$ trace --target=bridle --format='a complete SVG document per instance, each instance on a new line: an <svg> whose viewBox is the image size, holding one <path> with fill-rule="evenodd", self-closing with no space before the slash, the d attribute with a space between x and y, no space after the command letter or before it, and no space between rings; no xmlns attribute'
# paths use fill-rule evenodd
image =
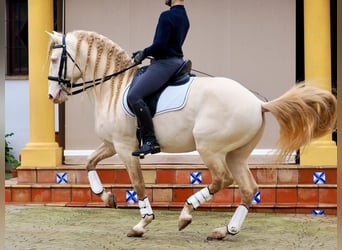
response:
<svg viewBox="0 0 342 250"><path fill-rule="evenodd" d="M74 64L78 70L82 73L80 68L73 58L69 53L66 48L66 35L63 35L62 40L62 45L53 45L52 49L62 48L61 58L59 67L58 76L48 76L48 80L54 81L58 82L58 83L62 90L68 95L75 95L81 93L90 88L98 85L104 82L109 80L114 77L121 74L130 69L138 65L137 63L134 64L124 69L104 77L93 80L76 83L72 83L70 79L66 79L67 69L67 59L69 58ZM71 90L77 88L77 90Z"/></svg>

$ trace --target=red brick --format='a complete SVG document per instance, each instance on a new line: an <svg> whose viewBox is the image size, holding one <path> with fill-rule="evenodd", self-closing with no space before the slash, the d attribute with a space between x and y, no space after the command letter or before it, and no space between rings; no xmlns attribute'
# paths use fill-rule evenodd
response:
<svg viewBox="0 0 342 250"><path fill-rule="evenodd" d="M18 171L18 183L36 183L37 179L36 178L36 170L34 169L30 169L20 168Z"/></svg>
<svg viewBox="0 0 342 250"><path fill-rule="evenodd" d="M12 197L12 202L31 202L31 188L29 187L20 187L16 188L12 188L11 199Z"/></svg>
<svg viewBox="0 0 342 250"><path fill-rule="evenodd" d="M88 172L86 171L75 171L77 184L89 184L88 176Z"/></svg>
<svg viewBox="0 0 342 250"><path fill-rule="evenodd" d="M212 201L215 203L224 203L228 205L229 204L233 203L234 195L234 189L223 189L216 193L215 193Z"/></svg>
<svg viewBox="0 0 342 250"><path fill-rule="evenodd" d="M277 184L298 184L298 170L296 169L278 169L278 177Z"/></svg>
<svg viewBox="0 0 342 250"><path fill-rule="evenodd" d="M278 206L273 209L274 212L277 213L292 214L296 213L296 211L295 204L290 204L290 206L288 207L278 207Z"/></svg>
<svg viewBox="0 0 342 250"><path fill-rule="evenodd" d="M157 170L156 173L156 184L169 184L176 183L176 170Z"/></svg>
<svg viewBox="0 0 342 250"><path fill-rule="evenodd" d="M318 189L313 187L305 188L300 188L299 186L298 191L298 203L305 204L317 205L318 203Z"/></svg>
<svg viewBox="0 0 342 250"><path fill-rule="evenodd" d="M171 188L167 188L161 189L155 188L157 189L153 189L153 197L152 201L155 202L172 202L172 190Z"/></svg>
<svg viewBox="0 0 342 250"><path fill-rule="evenodd" d="M325 188L323 184L321 187L320 185L318 189L319 191L319 203L325 203L336 204L337 202L337 189L335 188Z"/></svg>
<svg viewBox="0 0 342 250"><path fill-rule="evenodd" d="M277 188L276 191L276 202L277 204L288 203L292 203L296 204L297 202L297 192L296 188L288 187L290 188Z"/></svg>
<svg viewBox="0 0 342 250"><path fill-rule="evenodd" d="M297 206L295 213L298 214L311 214L313 209L312 207L304 208L306 207L300 207L298 208Z"/></svg>
<svg viewBox="0 0 342 250"><path fill-rule="evenodd" d="M106 170L100 169L102 170L97 170L99 176L102 183L105 184L114 184L115 182L115 175L114 170ZM128 171L124 170L125 171L127 172ZM128 177L128 172L127 174ZM120 171L122 171L121 169Z"/></svg>
<svg viewBox="0 0 342 250"><path fill-rule="evenodd" d="M51 202L71 202L71 187L72 186L68 185L64 187L56 187L56 185L54 185L54 186L51 190Z"/></svg>
<svg viewBox="0 0 342 250"><path fill-rule="evenodd" d="M335 215L336 217L337 213L337 209L335 208L324 208L323 211L324 209L324 214L327 215Z"/></svg>
<svg viewBox="0 0 342 250"><path fill-rule="evenodd" d="M115 170L115 179L114 183L117 184L131 184L131 183L128 172L125 170Z"/></svg>
<svg viewBox="0 0 342 250"><path fill-rule="evenodd" d="M32 202L50 202L51 200L51 192L50 188L32 188Z"/></svg>
<svg viewBox="0 0 342 250"><path fill-rule="evenodd" d="M329 169L325 170L326 178L326 184L337 184L337 170L336 168L334 169Z"/></svg>
<svg viewBox="0 0 342 250"><path fill-rule="evenodd" d="M95 194L92 192L91 193L91 202L100 202L98 203L102 202L103 204L103 202L100 196Z"/></svg>
<svg viewBox="0 0 342 250"><path fill-rule="evenodd" d="M7 188L6 186L5 191L5 202L11 202L12 200L11 195L12 197L11 192L12 191L10 187Z"/></svg>
<svg viewBox="0 0 342 250"><path fill-rule="evenodd" d="M113 189L112 191L116 197L117 202L126 203L126 190L120 189ZM108 189L107 191L109 191Z"/></svg>
<svg viewBox="0 0 342 250"><path fill-rule="evenodd" d="M256 174L256 182L259 184L276 184L277 182L277 171L276 169L268 168L266 169L257 169Z"/></svg>
<svg viewBox="0 0 342 250"><path fill-rule="evenodd" d="M89 188L81 188L73 187L72 190L72 202L90 202L91 200L91 196L90 192L91 192Z"/></svg>
<svg viewBox="0 0 342 250"><path fill-rule="evenodd" d="M190 174L191 172L195 172L196 171L186 170L177 170L176 173L176 184L190 184Z"/></svg>
<svg viewBox="0 0 342 250"><path fill-rule="evenodd" d="M259 193L260 191L260 197L261 201L260 204L274 204L276 201L276 192L275 188L260 188Z"/></svg>
<svg viewBox="0 0 342 250"><path fill-rule="evenodd" d="M174 188L173 191L173 202L184 202L194 193L192 189L186 188Z"/></svg>
<svg viewBox="0 0 342 250"><path fill-rule="evenodd" d="M209 170L201 170L202 174L202 184L211 184L212 182L212 178L210 173Z"/></svg>
<svg viewBox="0 0 342 250"><path fill-rule="evenodd" d="M37 183L56 183L56 170L47 170L37 169Z"/></svg>
<svg viewBox="0 0 342 250"><path fill-rule="evenodd" d="M313 184L313 173L316 172L312 169L299 169L298 176L298 183L301 184Z"/></svg>

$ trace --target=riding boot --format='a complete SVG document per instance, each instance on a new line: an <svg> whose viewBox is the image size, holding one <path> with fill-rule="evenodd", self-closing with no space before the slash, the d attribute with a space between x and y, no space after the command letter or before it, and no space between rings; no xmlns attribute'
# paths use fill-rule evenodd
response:
<svg viewBox="0 0 342 250"><path fill-rule="evenodd" d="M134 156L138 156L142 157L147 154L151 153L152 154L159 153L160 151L160 146L158 143L154 133L154 128L151 114L150 113L148 106L146 105L144 101L140 100L134 105L133 106L133 110L135 114L136 115L141 127L140 127L143 144L140 148L139 150L132 152L133 157Z"/></svg>

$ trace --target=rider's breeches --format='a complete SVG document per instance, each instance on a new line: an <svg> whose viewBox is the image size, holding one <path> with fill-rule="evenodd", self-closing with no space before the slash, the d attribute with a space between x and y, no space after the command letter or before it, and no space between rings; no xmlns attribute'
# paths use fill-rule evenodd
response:
<svg viewBox="0 0 342 250"><path fill-rule="evenodd" d="M151 63L145 72L136 78L133 85L129 91L127 96L127 100L130 106L132 107L139 101L162 88L181 65L183 62L183 58L170 58L166 59L152 60Z"/></svg>

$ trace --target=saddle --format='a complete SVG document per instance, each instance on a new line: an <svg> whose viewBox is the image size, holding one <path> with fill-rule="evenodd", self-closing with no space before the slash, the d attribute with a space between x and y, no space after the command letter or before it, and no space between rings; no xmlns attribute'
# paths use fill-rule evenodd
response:
<svg viewBox="0 0 342 250"><path fill-rule="evenodd" d="M185 60L182 64L177 70L170 78L164 86L156 92L144 98L145 103L146 103L150 110L152 117L155 115L156 111L157 104L160 96L165 89L169 86L177 86L182 85L189 82L191 76L194 76L191 74L192 64L191 60ZM148 67L149 66L144 66L139 69L134 77L133 82L132 80L131 86L135 85L135 80L137 76L139 76L145 72ZM132 110L132 107L129 108Z"/></svg>

